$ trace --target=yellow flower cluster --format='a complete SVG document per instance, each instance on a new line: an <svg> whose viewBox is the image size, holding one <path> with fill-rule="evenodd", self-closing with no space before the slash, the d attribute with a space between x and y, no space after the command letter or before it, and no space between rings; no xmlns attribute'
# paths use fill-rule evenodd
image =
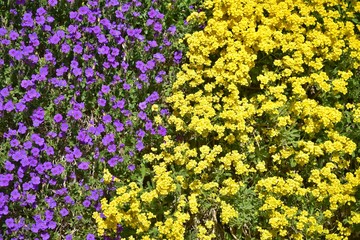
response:
<svg viewBox="0 0 360 240"><path fill-rule="evenodd" d="M99 235L103 235L106 229L109 229L116 232L118 223L122 223L135 229L137 234L145 232L150 228L151 222L150 220L156 216L150 212L142 212L141 205L139 198L139 193L141 190L136 183L132 182L127 186L118 188L116 192L118 196L109 203L105 198L101 200L102 209L105 219L102 218L98 212L93 212L93 217L96 221L98 226L98 231Z"/></svg>
<svg viewBox="0 0 360 240"><path fill-rule="evenodd" d="M104 169L104 173L103 177L105 185L106 184L110 184L112 181L117 182L119 181L119 179L115 177L110 173L108 169Z"/></svg>
<svg viewBox="0 0 360 240"><path fill-rule="evenodd" d="M173 136L165 136L164 143L159 146L159 152L146 154L142 159L151 165L152 174L151 187L142 189L134 183L118 189L117 196L109 202L103 200L102 207L105 219L94 213L100 236L106 230L114 230L117 223L136 231L137 236L148 236L149 231L155 239L183 239L190 234L196 234L196 239L221 239L221 229L229 229L228 234L245 238L251 235L258 239L347 239L353 236L356 225L360 223L360 210L357 202L360 177L359 159L356 155L357 143L342 128L346 108L351 109L354 123L360 122L360 103L353 103L351 107L342 101L349 91L348 83L360 65L360 48L359 27L351 21L360 11L360 5L357 1L327 0L205 0L203 6L206 11L190 15L188 20L207 24L204 29L185 36L184 41L188 46L187 63L183 65L172 87L172 95L166 100L172 107L174 114L167 119L167 124L174 126L175 132ZM253 211L262 216L256 226L249 223L252 213L247 213L241 203L242 195L255 189L256 199L250 199L258 208ZM249 235L249 225L253 232Z"/></svg>

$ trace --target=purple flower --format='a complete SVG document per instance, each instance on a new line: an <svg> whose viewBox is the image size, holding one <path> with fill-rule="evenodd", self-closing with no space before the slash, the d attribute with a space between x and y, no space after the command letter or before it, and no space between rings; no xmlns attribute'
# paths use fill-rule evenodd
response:
<svg viewBox="0 0 360 240"><path fill-rule="evenodd" d="M162 76L158 75L155 77L156 84L157 83L161 83L163 80Z"/></svg>
<svg viewBox="0 0 360 240"><path fill-rule="evenodd" d="M47 16L47 22L52 23L55 19L51 16Z"/></svg>
<svg viewBox="0 0 360 240"><path fill-rule="evenodd" d="M95 235L90 233L88 235L87 233L86 240L95 240Z"/></svg>
<svg viewBox="0 0 360 240"><path fill-rule="evenodd" d="M110 87L106 85L102 85L101 92L102 90L102 93L106 94L110 92Z"/></svg>
<svg viewBox="0 0 360 240"><path fill-rule="evenodd" d="M99 190L92 190L91 192L91 196L88 198L94 201L97 201L99 198L101 194L102 197L103 193L102 190L98 191Z"/></svg>
<svg viewBox="0 0 360 240"><path fill-rule="evenodd" d="M174 35L176 31L176 27L173 25L168 28L168 33L169 31L171 35Z"/></svg>
<svg viewBox="0 0 360 240"><path fill-rule="evenodd" d="M136 145L136 149L139 151L141 151L145 148L143 142L140 140L138 140Z"/></svg>
<svg viewBox="0 0 360 240"><path fill-rule="evenodd" d="M20 192L16 189L15 189L11 192L10 196L10 200L15 201L19 200L21 196Z"/></svg>
<svg viewBox="0 0 360 240"><path fill-rule="evenodd" d="M116 128L116 131L119 132L123 131L124 129L124 124L119 121L120 120L115 120L113 123Z"/></svg>
<svg viewBox="0 0 360 240"><path fill-rule="evenodd" d="M89 167L90 163L88 162L81 162L78 166L79 169L83 170L87 170Z"/></svg>
<svg viewBox="0 0 360 240"><path fill-rule="evenodd" d="M154 26L153 27L154 31L155 31L160 33L162 30L162 24L158 22L155 22Z"/></svg>
<svg viewBox="0 0 360 240"><path fill-rule="evenodd" d="M36 176L34 176L33 178L32 176L31 183L35 185L41 184L40 183L40 177Z"/></svg>
<svg viewBox="0 0 360 240"><path fill-rule="evenodd" d="M124 4L121 9L122 12L127 12L130 8L131 4L130 6L130 3L126 3L128 4Z"/></svg>
<svg viewBox="0 0 360 240"><path fill-rule="evenodd" d="M51 170L52 175L54 176L59 175L64 171L64 167L62 165L58 164L59 165L54 166Z"/></svg>
<svg viewBox="0 0 360 240"><path fill-rule="evenodd" d="M86 201L82 201L84 202L82 203L84 207L88 208L91 204L92 203L88 200L84 200Z"/></svg>
<svg viewBox="0 0 360 240"><path fill-rule="evenodd" d="M147 103L145 102L140 102L142 103L138 103L140 104L138 105L141 110L145 110L147 106Z"/></svg>
<svg viewBox="0 0 360 240"><path fill-rule="evenodd" d="M85 76L88 77L92 77L94 73L92 68L87 68L85 71Z"/></svg>
<svg viewBox="0 0 360 240"><path fill-rule="evenodd" d="M129 64L123 61L121 64L121 66L125 71L125 73L127 69L129 65Z"/></svg>
<svg viewBox="0 0 360 240"><path fill-rule="evenodd" d="M69 53L71 49L71 48L67 43L63 43L61 46L61 51L64 53Z"/></svg>
<svg viewBox="0 0 360 240"><path fill-rule="evenodd" d="M147 70L146 64L144 62L140 61L136 61L136 68L138 69L143 73L145 73Z"/></svg>
<svg viewBox="0 0 360 240"><path fill-rule="evenodd" d="M110 143L114 141L114 134L107 134L107 136L106 134L102 140L103 145L106 146L110 144Z"/></svg>
<svg viewBox="0 0 360 240"><path fill-rule="evenodd" d="M51 209L56 207L57 205L56 201L51 197L46 197L45 200L49 206L50 209L51 207Z"/></svg>
<svg viewBox="0 0 360 240"><path fill-rule="evenodd" d="M52 163L50 162L46 162L43 164L44 170L50 170L52 167Z"/></svg>
<svg viewBox="0 0 360 240"><path fill-rule="evenodd" d="M13 174L0 174L0 187L8 187L10 182L13 180Z"/></svg>
<svg viewBox="0 0 360 240"><path fill-rule="evenodd" d="M159 95L158 92L155 91L147 97L146 102L154 102L158 100L159 99Z"/></svg>
<svg viewBox="0 0 360 240"><path fill-rule="evenodd" d="M71 116L76 120L78 120L82 118L82 112L79 110L72 110Z"/></svg>
<svg viewBox="0 0 360 240"><path fill-rule="evenodd" d="M7 218L5 221L6 226L10 229L14 228L15 226L15 222L13 218Z"/></svg>
<svg viewBox="0 0 360 240"><path fill-rule="evenodd" d="M152 125L153 125L151 121L147 121L145 125L145 130L148 131L152 129Z"/></svg>
<svg viewBox="0 0 360 240"><path fill-rule="evenodd" d="M27 182L22 185L22 189L25 191L27 191L33 188L33 185L29 182Z"/></svg>
<svg viewBox="0 0 360 240"><path fill-rule="evenodd" d="M71 19L75 19L77 16L77 12L71 11L69 14L69 18Z"/></svg>
<svg viewBox="0 0 360 240"><path fill-rule="evenodd" d="M45 60L50 62L54 60L56 59L54 58L52 53L51 52L47 52L44 56Z"/></svg>
<svg viewBox="0 0 360 240"><path fill-rule="evenodd" d="M45 15L46 14L46 10L42 7L38 8L36 11L37 15L42 16L40 15Z"/></svg>
<svg viewBox="0 0 360 240"><path fill-rule="evenodd" d="M115 167L118 162L118 159L115 157L111 158L108 162L109 166L114 167Z"/></svg>
<svg viewBox="0 0 360 240"><path fill-rule="evenodd" d="M103 122L106 124L111 123L112 122L112 118L111 115L107 115L109 114L105 115L102 117Z"/></svg>
<svg viewBox="0 0 360 240"><path fill-rule="evenodd" d="M64 95L59 95L54 101L55 104L57 105L62 101L65 99Z"/></svg>
<svg viewBox="0 0 360 240"><path fill-rule="evenodd" d="M182 58L182 52L180 51L175 51L174 54L174 62L177 64L179 64Z"/></svg>
<svg viewBox="0 0 360 240"><path fill-rule="evenodd" d="M22 20L22 24L20 24L24 27L31 27L29 28L33 27L34 23L33 25L32 13L24 13Z"/></svg>
<svg viewBox="0 0 360 240"><path fill-rule="evenodd" d="M10 45L11 43L11 41L7 39L3 39L0 43L4 45Z"/></svg>
<svg viewBox="0 0 360 240"><path fill-rule="evenodd" d="M111 51L111 55L114 56L118 56L120 52L121 51L117 48L113 48L112 46Z"/></svg>
<svg viewBox="0 0 360 240"><path fill-rule="evenodd" d="M99 135L103 132L105 131L104 125L100 124L99 124L97 128L95 130L94 135Z"/></svg>
<svg viewBox="0 0 360 240"><path fill-rule="evenodd" d="M123 109L125 105L125 101L126 103L125 99L123 99L118 101L114 104L113 108L115 109L120 108L118 109Z"/></svg>
<svg viewBox="0 0 360 240"><path fill-rule="evenodd" d="M46 20L47 19L43 16L36 16L35 18L35 22L41 26L43 26L45 24Z"/></svg>
<svg viewBox="0 0 360 240"><path fill-rule="evenodd" d="M13 160L16 161L23 160L21 159L27 158L27 154L25 150L17 150L19 151L15 151L12 155Z"/></svg>
<svg viewBox="0 0 360 240"><path fill-rule="evenodd" d="M32 53L33 53L34 49L32 46L24 46L22 47L23 55L27 56Z"/></svg>
<svg viewBox="0 0 360 240"><path fill-rule="evenodd" d="M65 32L62 30L57 30L56 35L57 36L60 38L64 38L65 36Z"/></svg>
<svg viewBox="0 0 360 240"><path fill-rule="evenodd" d="M80 68L76 67L73 69L72 68L72 73L76 76L78 77L79 76L82 74L82 70Z"/></svg>
<svg viewBox="0 0 360 240"><path fill-rule="evenodd" d="M38 98L42 95L35 90L37 89L31 89L27 91L26 97L27 97L32 100L33 99Z"/></svg>
<svg viewBox="0 0 360 240"><path fill-rule="evenodd" d="M42 233L40 234L42 238L42 240L46 240L50 239L50 234L48 233Z"/></svg>
<svg viewBox="0 0 360 240"><path fill-rule="evenodd" d="M143 138L145 136L146 132L141 129L137 131L137 135L138 137Z"/></svg>
<svg viewBox="0 0 360 240"><path fill-rule="evenodd" d="M57 137L57 133L52 131L51 131L49 132L48 132L47 136L51 137L49 138L53 138Z"/></svg>
<svg viewBox="0 0 360 240"><path fill-rule="evenodd" d="M102 98L99 98L98 101L98 105L104 107L105 107L106 103L106 100Z"/></svg>
<svg viewBox="0 0 360 240"><path fill-rule="evenodd" d="M4 110L8 111L6 112L12 112L10 111L14 110L14 105L12 101L13 100L9 100L4 106Z"/></svg>
<svg viewBox="0 0 360 240"><path fill-rule="evenodd" d="M61 122L63 119L62 115L60 114L56 114L54 117L54 121L57 123Z"/></svg>
<svg viewBox="0 0 360 240"><path fill-rule="evenodd" d="M85 15L89 12L89 8L87 6L84 6L80 7L78 11L79 15Z"/></svg>
<svg viewBox="0 0 360 240"><path fill-rule="evenodd" d="M111 144L107 147L107 151L110 153L112 153L116 151L116 145L115 144Z"/></svg>
<svg viewBox="0 0 360 240"><path fill-rule="evenodd" d="M68 154L65 155L65 160L70 163L74 161L74 159L75 159L73 154L68 153Z"/></svg>
<svg viewBox="0 0 360 240"><path fill-rule="evenodd" d="M150 41L148 41L149 46L153 48L158 46L157 42L154 40Z"/></svg>
<svg viewBox="0 0 360 240"><path fill-rule="evenodd" d="M160 113L162 116L169 115L170 114L168 109L162 109L161 111L160 109Z"/></svg>
<svg viewBox="0 0 360 240"><path fill-rule="evenodd" d="M123 89L126 90L130 90L131 87L130 84L126 83L123 84Z"/></svg>
<svg viewBox="0 0 360 240"><path fill-rule="evenodd" d="M127 120L126 120L125 124L128 126L132 126L133 124L131 120L129 119Z"/></svg>
<svg viewBox="0 0 360 240"><path fill-rule="evenodd" d="M14 49L10 49L12 50L9 50L9 55L17 60L21 60L22 56L22 52L18 50Z"/></svg>
<svg viewBox="0 0 360 240"><path fill-rule="evenodd" d="M91 23L95 23L96 19L96 16L90 12L87 16L87 20Z"/></svg>
<svg viewBox="0 0 360 240"><path fill-rule="evenodd" d="M141 110L138 114L138 116L141 120L145 120L147 117L146 113L142 111Z"/></svg>
<svg viewBox="0 0 360 240"><path fill-rule="evenodd" d="M66 132L68 129L68 125L65 121L63 124L62 122L60 127L61 131Z"/></svg>
<svg viewBox="0 0 360 240"><path fill-rule="evenodd" d="M104 55L109 54L110 48L109 47L105 45L106 46L103 46L99 48L98 47L98 52L100 55Z"/></svg>
<svg viewBox="0 0 360 240"><path fill-rule="evenodd" d="M76 44L73 50L75 53L81 54L83 49L81 45L77 44L77 46Z"/></svg>
<svg viewBox="0 0 360 240"><path fill-rule="evenodd" d="M10 39L14 41L15 40L19 37L19 34L15 31L11 30L13 31L10 31L9 36Z"/></svg>
<svg viewBox="0 0 360 240"><path fill-rule="evenodd" d="M32 149L31 148L31 152L32 156L37 157L39 156L40 151L41 150L35 147Z"/></svg>
<svg viewBox="0 0 360 240"><path fill-rule="evenodd" d="M24 111L24 110L26 107L26 105L20 102L18 103L16 103L15 106L17 111L20 112Z"/></svg>
<svg viewBox="0 0 360 240"><path fill-rule="evenodd" d="M163 43L167 46L171 46L172 43L168 40L165 38L163 41ZM160 49L161 49L161 48L160 47Z"/></svg>
<svg viewBox="0 0 360 240"><path fill-rule="evenodd" d="M57 0L48 0L48 4L52 7L56 6L58 2Z"/></svg>
<svg viewBox="0 0 360 240"><path fill-rule="evenodd" d="M66 208L62 208L59 212L62 217L64 217L68 215L69 213L69 212Z"/></svg>
<svg viewBox="0 0 360 240"><path fill-rule="evenodd" d="M105 35L101 34L98 34L97 37L99 43L107 43L108 41L108 40Z"/></svg>
<svg viewBox="0 0 360 240"><path fill-rule="evenodd" d="M35 203L36 199L36 195L30 194L28 194L27 197L26 202L30 204L31 204Z"/></svg>
<svg viewBox="0 0 360 240"><path fill-rule="evenodd" d="M156 65L156 61L154 60L150 60L146 63L146 67L148 70L152 70L155 66Z"/></svg>
<svg viewBox="0 0 360 240"><path fill-rule="evenodd" d="M18 127L19 125L18 129L18 133L23 134L25 134L27 130L27 127L21 122L19 122Z"/></svg>
<svg viewBox="0 0 360 240"><path fill-rule="evenodd" d="M155 53L153 56L156 60L157 61L163 63L164 63L166 59L165 58L163 55L164 54L159 53Z"/></svg>
<svg viewBox="0 0 360 240"><path fill-rule="evenodd" d="M162 127L164 126L159 126L157 132L158 130L158 134L164 137L166 134L166 128Z"/></svg>
<svg viewBox="0 0 360 240"><path fill-rule="evenodd" d="M148 19L146 22L147 27L148 26L151 26L154 22L154 20L152 19Z"/></svg>
<svg viewBox="0 0 360 240"><path fill-rule="evenodd" d="M70 34L74 34L77 30L77 26L73 25L69 25L67 29Z"/></svg>
<svg viewBox="0 0 360 240"><path fill-rule="evenodd" d="M91 145L93 144L92 142L92 138L88 135L87 131L83 130L79 131L79 132L76 138L77 138L78 141L83 144L87 144Z"/></svg>
<svg viewBox="0 0 360 240"><path fill-rule="evenodd" d="M156 10L152 8L151 8L149 12L148 11L148 16L151 18L155 18L156 17L158 12L156 11L158 10Z"/></svg>
<svg viewBox="0 0 360 240"><path fill-rule="evenodd" d="M32 133L31 140L34 141L37 145L42 146L44 145L44 139L40 137L40 135L35 133L33 135Z"/></svg>
<svg viewBox="0 0 360 240"><path fill-rule="evenodd" d="M9 94L9 90L8 87L3 88L0 92L0 95L5 98L8 97L10 93Z"/></svg>
<svg viewBox="0 0 360 240"><path fill-rule="evenodd" d="M0 36L5 36L7 32L7 29L2 27L0 29Z"/></svg>
<svg viewBox="0 0 360 240"><path fill-rule="evenodd" d="M36 127L38 127L44 120L45 111L40 107L35 110L34 110L32 115L31 118L33 122L33 126Z"/></svg>
<svg viewBox="0 0 360 240"><path fill-rule="evenodd" d="M65 236L65 240L72 240L73 239L71 234L69 234Z"/></svg>
<svg viewBox="0 0 360 240"><path fill-rule="evenodd" d="M11 161L6 161L4 165L5 165L5 169L10 172L15 168L15 165L10 162Z"/></svg>
<svg viewBox="0 0 360 240"><path fill-rule="evenodd" d="M74 148L73 152L72 152L74 156L76 159L81 158L82 154L81 150L79 148L75 147Z"/></svg>
<svg viewBox="0 0 360 240"><path fill-rule="evenodd" d="M144 82L149 82L147 81L148 79L148 78L146 74L144 73L143 73L139 75L139 79Z"/></svg>
<svg viewBox="0 0 360 240"><path fill-rule="evenodd" d="M129 166L128 164L128 168L130 171L134 171L135 169L135 165L134 164L130 164Z"/></svg>
<svg viewBox="0 0 360 240"><path fill-rule="evenodd" d="M61 39L58 35L54 35L50 37L48 41L50 44L54 44L55 45L59 43Z"/></svg>

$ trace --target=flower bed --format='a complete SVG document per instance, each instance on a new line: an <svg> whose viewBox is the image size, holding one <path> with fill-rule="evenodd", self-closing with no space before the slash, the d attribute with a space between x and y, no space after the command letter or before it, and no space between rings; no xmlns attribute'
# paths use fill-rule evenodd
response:
<svg viewBox="0 0 360 240"><path fill-rule="evenodd" d="M336 239L358 239L360 230L359 188L360 182L359 154L360 134L360 80L359 76L360 58L360 4L356 1L315 0L263 1L258 0L154 1L64 1L50 0L37 2L27 1L7 2L1 14L3 25L0 29L0 112L0 157L0 236L4 239Z"/></svg>

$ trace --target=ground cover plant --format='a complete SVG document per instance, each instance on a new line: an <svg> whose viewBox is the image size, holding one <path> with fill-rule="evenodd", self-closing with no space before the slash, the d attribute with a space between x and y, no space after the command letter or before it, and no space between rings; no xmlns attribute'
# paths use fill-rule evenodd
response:
<svg viewBox="0 0 360 240"><path fill-rule="evenodd" d="M358 239L360 230L360 149L360 35L360 3L354 0L245 0L165 1L135 0L79 1L69 0L29 1L6 1L1 7L0 50L0 239L256 239Z"/></svg>
<svg viewBox="0 0 360 240"><path fill-rule="evenodd" d="M143 172L145 168L140 156L142 152L159 143L166 133L163 121L170 112L162 99L168 95L170 81L182 59L182 49L177 42L184 29L184 17L190 12L189 3L170 1L50 1L5 1L1 2L0 51L0 136L0 239L95 239L97 234L95 221L92 217L93 212L101 212L100 198L111 196L115 189L108 178L111 173L122 179L141 179L137 172ZM122 228L119 222L117 238ZM174 12L182 13L175 18Z"/></svg>

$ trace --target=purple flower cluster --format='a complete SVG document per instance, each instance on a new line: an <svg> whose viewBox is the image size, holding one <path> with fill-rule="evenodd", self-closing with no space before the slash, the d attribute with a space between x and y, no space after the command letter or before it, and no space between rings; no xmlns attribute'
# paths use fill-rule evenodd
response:
<svg viewBox="0 0 360 240"><path fill-rule="evenodd" d="M50 0L44 5L34 9L32 1L20 1L8 12L17 19L0 28L0 77L5 80L0 82L0 118L3 122L0 127L2 150L6 152L0 164L0 200L0 221L4 223L0 238L7 236L12 239L54 239L59 235L69 239L95 239L95 230L91 217L93 211L101 211L100 200L105 193L112 195L112 189L102 183L102 175L97 172L104 168L110 168L120 177L127 177L136 170L143 153L154 136L160 138L166 135L166 128L153 122L154 113L150 109L153 104L159 104L162 108L157 114L164 116L170 114L161 101L166 86L164 82L170 67L180 63L183 54L172 46L177 30L174 25L166 25L164 14L157 9L161 4L154 0L147 8L142 1L132 0L126 3L116 0L84 0L79 8L72 0L62 1ZM74 228L83 230L78 236L72 234ZM87 221L82 221L82 216L87 217Z"/></svg>

